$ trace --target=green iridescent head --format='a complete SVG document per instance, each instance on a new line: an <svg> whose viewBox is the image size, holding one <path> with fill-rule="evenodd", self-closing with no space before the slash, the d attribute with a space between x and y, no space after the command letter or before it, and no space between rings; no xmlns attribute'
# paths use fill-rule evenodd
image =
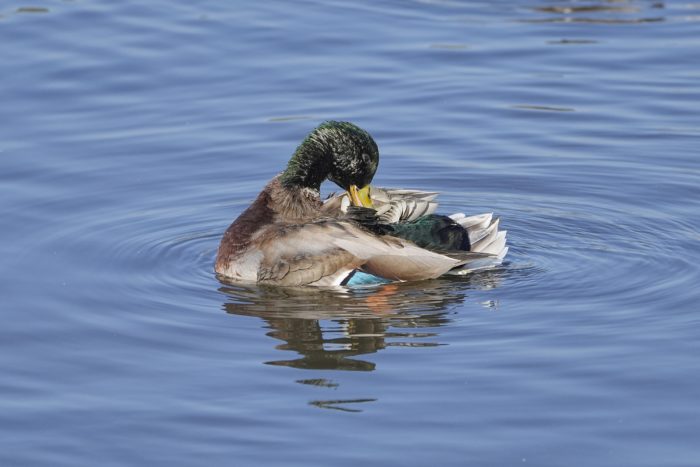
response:
<svg viewBox="0 0 700 467"><path fill-rule="evenodd" d="M312 188L318 190L322 182L327 179L332 181L344 189L350 191L351 187L360 188L366 187L371 181L377 169L379 161L378 147L372 137L364 130L349 122L327 121L316 128L307 136L295 152L281 178L282 183L287 186L298 186Z"/></svg>

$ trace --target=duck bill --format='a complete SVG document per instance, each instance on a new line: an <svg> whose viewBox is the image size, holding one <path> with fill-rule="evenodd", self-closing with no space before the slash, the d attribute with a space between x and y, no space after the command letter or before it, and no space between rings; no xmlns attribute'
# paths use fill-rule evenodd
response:
<svg viewBox="0 0 700 467"><path fill-rule="evenodd" d="M366 185L366 186L360 189L355 185L351 185L347 192L350 199L353 205L354 206L370 208L374 208L373 203L370 196L370 185Z"/></svg>

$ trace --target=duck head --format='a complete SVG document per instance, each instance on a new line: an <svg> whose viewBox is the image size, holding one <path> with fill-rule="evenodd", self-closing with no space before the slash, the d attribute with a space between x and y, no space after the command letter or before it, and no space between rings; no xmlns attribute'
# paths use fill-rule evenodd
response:
<svg viewBox="0 0 700 467"><path fill-rule="evenodd" d="M328 121L320 125L308 135L294 153L280 179L287 188L298 187L310 188L318 191L322 182L327 179L332 181L348 192L353 205L371 207L372 205L369 195L369 185L377 169L379 160L378 148L372 137L364 130L349 122Z"/></svg>

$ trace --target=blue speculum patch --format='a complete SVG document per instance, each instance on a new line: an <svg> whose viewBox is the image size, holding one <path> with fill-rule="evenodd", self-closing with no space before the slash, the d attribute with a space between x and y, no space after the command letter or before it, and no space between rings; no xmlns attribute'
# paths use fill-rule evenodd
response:
<svg viewBox="0 0 700 467"><path fill-rule="evenodd" d="M382 284L391 282L391 281L377 276L360 271L357 271L346 284L346 286L353 287L351 286L363 285Z"/></svg>

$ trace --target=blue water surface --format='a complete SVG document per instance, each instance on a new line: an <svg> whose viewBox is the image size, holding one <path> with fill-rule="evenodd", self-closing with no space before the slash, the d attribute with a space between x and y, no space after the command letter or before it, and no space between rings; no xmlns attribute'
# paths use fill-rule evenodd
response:
<svg viewBox="0 0 700 467"><path fill-rule="evenodd" d="M698 296L700 253L700 2L673 0L373 1L221 2L7 0L0 7L0 319L0 466L427 466L584 466L687 467L700 465L700 354ZM507 231L511 250L502 268L462 278L333 290L274 289L221 283L212 271L220 234L282 167L305 134L325 119L350 120L371 132L381 149L376 185L442 191L440 212L496 213Z"/></svg>

